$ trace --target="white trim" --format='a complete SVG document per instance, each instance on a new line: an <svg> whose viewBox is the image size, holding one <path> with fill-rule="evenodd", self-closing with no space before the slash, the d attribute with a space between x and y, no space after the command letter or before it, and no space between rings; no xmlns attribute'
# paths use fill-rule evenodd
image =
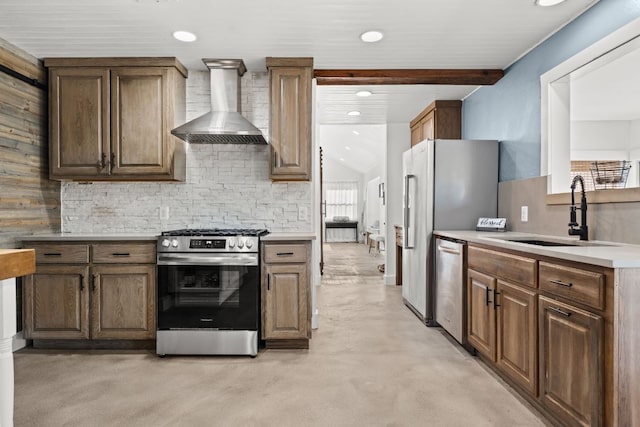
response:
<svg viewBox="0 0 640 427"><path fill-rule="evenodd" d="M390 275L385 274L384 277L384 284L387 285L391 285L395 286L396 284L396 274ZM402 268L402 266L399 267Z"/></svg>
<svg viewBox="0 0 640 427"><path fill-rule="evenodd" d="M24 337L24 333L23 331L19 331L16 335L14 335L12 343L12 351L15 352L27 346L27 342L25 338Z"/></svg>
<svg viewBox="0 0 640 427"><path fill-rule="evenodd" d="M551 171L551 154L549 148L549 135L550 129L548 117L550 109L549 105L550 101L550 95L551 83L592 61L606 54L612 50L640 35L640 18L638 18L604 37L540 76L541 92L541 143L540 176L549 175Z"/></svg>

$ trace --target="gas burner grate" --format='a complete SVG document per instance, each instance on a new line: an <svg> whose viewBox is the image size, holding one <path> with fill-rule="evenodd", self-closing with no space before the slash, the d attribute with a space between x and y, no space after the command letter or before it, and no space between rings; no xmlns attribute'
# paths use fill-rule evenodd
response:
<svg viewBox="0 0 640 427"><path fill-rule="evenodd" d="M213 229L183 229L167 231L161 233L162 236L211 236L215 237L217 236L221 237L234 236L262 236L268 234L268 229L225 229L215 228Z"/></svg>

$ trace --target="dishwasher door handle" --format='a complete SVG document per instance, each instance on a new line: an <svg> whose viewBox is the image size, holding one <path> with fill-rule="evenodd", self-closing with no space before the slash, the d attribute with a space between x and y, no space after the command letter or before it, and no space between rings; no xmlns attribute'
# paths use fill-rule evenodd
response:
<svg viewBox="0 0 640 427"><path fill-rule="evenodd" d="M456 255L460 255L461 253L459 249L450 248L443 246L438 246L438 250L442 252L443 252Z"/></svg>

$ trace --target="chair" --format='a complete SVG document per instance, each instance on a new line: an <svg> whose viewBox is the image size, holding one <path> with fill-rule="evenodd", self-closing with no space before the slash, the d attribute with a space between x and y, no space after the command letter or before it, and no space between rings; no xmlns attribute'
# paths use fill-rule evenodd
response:
<svg viewBox="0 0 640 427"><path fill-rule="evenodd" d="M384 248L385 236L381 234L372 234L370 235L369 236L369 253L371 253L371 248L375 248L378 253L380 253L380 244L382 243Z"/></svg>

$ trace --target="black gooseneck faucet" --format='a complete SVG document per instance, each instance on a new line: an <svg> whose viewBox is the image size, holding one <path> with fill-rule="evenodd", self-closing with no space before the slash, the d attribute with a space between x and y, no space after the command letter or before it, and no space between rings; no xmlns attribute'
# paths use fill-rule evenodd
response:
<svg viewBox="0 0 640 427"><path fill-rule="evenodd" d="M588 240L587 211L587 204L584 186L584 178L580 175L576 175L573 179L571 186L571 195L570 218L568 234L571 235L579 235L581 240ZM579 182L581 186L581 200L580 204L581 216L581 224L578 228L578 224L576 221L576 208L574 194L577 182Z"/></svg>

